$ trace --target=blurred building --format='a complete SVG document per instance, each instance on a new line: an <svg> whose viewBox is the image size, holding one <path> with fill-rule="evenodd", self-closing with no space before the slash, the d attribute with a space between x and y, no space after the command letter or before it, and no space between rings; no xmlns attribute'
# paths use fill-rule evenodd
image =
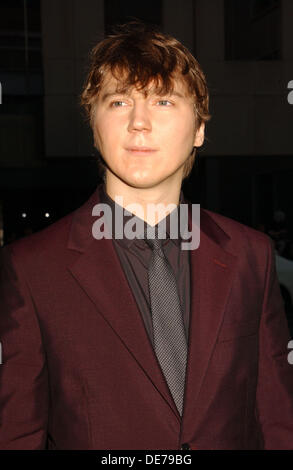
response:
<svg viewBox="0 0 293 470"><path fill-rule="evenodd" d="M292 30L293 0L180 0L150 0L146 2L110 0L0 0L0 81L2 85L2 102L0 108L0 197L2 204L4 235L7 239L42 227L73 209L85 200L98 183L91 132L83 118L79 106L79 96L85 76L89 49L116 23L122 23L135 17L157 25L178 38L192 51L203 67L210 87L212 119L207 127L207 140L199 155L191 177L185 185L187 196L194 202L255 227L267 227L275 211L279 209L285 211L292 231L293 218L290 197L293 174L293 140L292 136L293 108L288 101L288 82L293 79L293 35Z"/></svg>

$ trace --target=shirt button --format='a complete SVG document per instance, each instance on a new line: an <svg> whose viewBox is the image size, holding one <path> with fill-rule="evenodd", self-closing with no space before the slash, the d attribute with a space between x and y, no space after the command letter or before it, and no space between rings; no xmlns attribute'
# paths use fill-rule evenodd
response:
<svg viewBox="0 0 293 470"><path fill-rule="evenodd" d="M188 443L183 443L181 446L181 450L190 450L190 447Z"/></svg>

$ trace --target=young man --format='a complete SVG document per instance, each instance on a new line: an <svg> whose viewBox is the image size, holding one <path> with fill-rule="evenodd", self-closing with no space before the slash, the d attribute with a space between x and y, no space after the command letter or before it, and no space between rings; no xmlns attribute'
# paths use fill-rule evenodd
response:
<svg viewBox="0 0 293 470"><path fill-rule="evenodd" d="M2 250L1 309L1 333L2 352L0 402L1 416L0 449L231 449L293 449L293 366L287 362L289 334L275 270L273 247L269 237L235 221L203 209L200 214L200 244L194 249L183 249L183 231L173 236L185 202L181 189L182 181L190 172L195 158L195 148L203 144L205 123L208 119L208 94L204 76L198 63L176 39L143 26L129 24L97 45L92 52L92 62L82 97L93 131L95 143L102 157L100 164L104 172L104 182L83 206L45 230L9 245ZM148 210L153 205L167 209L155 213ZM158 237L158 231L166 223L165 237ZM194 226L190 204L188 227ZM103 204L105 217L101 225L101 213L99 204Z"/></svg>

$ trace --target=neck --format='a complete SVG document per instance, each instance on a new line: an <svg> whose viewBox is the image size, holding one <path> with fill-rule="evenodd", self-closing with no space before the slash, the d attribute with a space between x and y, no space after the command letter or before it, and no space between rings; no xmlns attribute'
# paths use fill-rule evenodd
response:
<svg viewBox="0 0 293 470"><path fill-rule="evenodd" d="M106 173L105 188L107 193L114 201L145 221L150 225L154 225L158 223L163 219L178 206L180 199L181 184L170 184L169 181L164 184L164 182L157 186L140 188L130 186L117 178L113 178Z"/></svg>

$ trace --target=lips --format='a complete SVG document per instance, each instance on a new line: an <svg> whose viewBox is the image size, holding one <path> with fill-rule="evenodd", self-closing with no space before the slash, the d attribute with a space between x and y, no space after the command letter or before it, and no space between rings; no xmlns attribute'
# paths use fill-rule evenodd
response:
<svg viewBox="0 0 293 470"><path fill-rule="evenodd" d="M142 146L132 146L134 147L130 147L126 148L126 150L131 152L138 153L146 153L155 152L156 150L156 149L148 147Z"/></svg>

